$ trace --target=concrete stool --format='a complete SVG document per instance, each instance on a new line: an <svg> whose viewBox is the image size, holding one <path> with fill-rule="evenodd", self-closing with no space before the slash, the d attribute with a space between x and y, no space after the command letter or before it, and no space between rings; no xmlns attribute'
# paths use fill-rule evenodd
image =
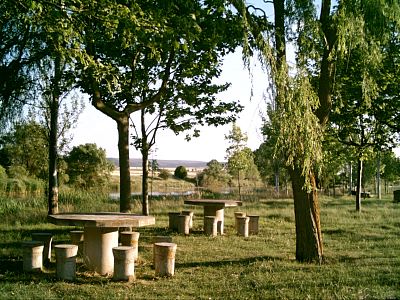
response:
<svg viewBox="0 0 400 300"><path fill-rule="evenodd" d="M189 224L189 228L190 230L193 226L193 221L194 213L193 211L189 211L185 210L186 211L182 211L181 214L182 215L186 215L190 216Z"/></svg>
<svg viewBox="0 0 400 300"><path fill-rule="evenodd" d="M173 231L177 231L178 229L178 216L181 214L178 212L170 212L168 213L169 217L169 229Z"/></svg>
<svg viewBox="0 0 400 300"><path fill-rule="evenodd" d="M50 262L51 258L51 250L52 238L52 234L50 233L32 233L32 240L34 241L38 241L43 242L44 247L43 250L43 265L48 266Z"/></svg>
<svg viewBox="0 0 400 300"><path fill-rule="evenodd" d="M138 242L140 234L139 232L125 231L124 231L120 233L120 238L121 244L122 246L126 246L133 247L134 251L133 249L134 260L137 260L138 258Z"/></svg>
<svg viewBox="0 0 400 300"><path fill-rule="evenodd" d="M114 268L113 279L115 280L132 282L135 278L134 270L135 252L135 247L127 246L119 246L112 249L114 257Z"/></svg>
<svg viewBox="0 0 400 300"><path fill-rule="evenodd" d="M70 244L62 244L58 245L55 245L56 263L56 271L57 279L64 280L74 280L76 276L76 258L78 250L78 246Z"/></svg>
<svg viewBox="0 0 400 300"><path fill-rule="evenodd" d="M84 235L84 231L78 230L72 230L74 231L70 231L70 236L71 244L79 246L78 247L78 255L82 257L83 251Z"/></svg>
<svg viewBox="0 0 400 300"><path fill-rule="evenodd" d="M155 262L154 260L155 276L174 276L175 260L175 256L177 245L173 243L154 243L154 254Z"/></svg>
<svg viewBox="0 0 400 300"><path fill-rule="evenodd" d="M155 257L154 244L157 243L172 243L172 237L170 236L154 236L152 240L153 246L153 267L154 269L155 261Z"/></svg>
<svg viewBox="0 0 400 300"><path fill-rule="evenodd" d="M23 271L28 272L41 272L43 267L43 255L44 243L40 241L24 241L23 243L22 241L23 255Z"/></svg>
<svg viewBox="0 0 400 300"><path fill-rule="evenodd" d="M217 236L217 218L214 216L204 216L204 231L206 235L211 236Z"/></svg>
<svg viewBox="0 0 400 300"><path fill-rule="evenodd" d="M189 231L190 225L189 227L190 220L190 216L188 215L179 215L178 218L178 233L186 235L189 235Z"/></svg>
<svg viewBox="0 0 400 300"><path fill-rule="evenodd" d="M238 235L246 237L248 237L249 231L249 217L237 217L238 223L238 230L237 228Z"/></svg>
<svg viewBox="0 0 400 300"><path fill-rule="evenodd" d="M240 217L245 217L246 215L246 213L242 212L234 212L235 220L235 230L238 231L238 223L237 218Z"/></svg>
<svg viewBox="0 0 400 300"><path fill-rule="evenodd" d="M259 216L257 215L248 215L249 219L249 235L257 235L259 231Z"/></svg>

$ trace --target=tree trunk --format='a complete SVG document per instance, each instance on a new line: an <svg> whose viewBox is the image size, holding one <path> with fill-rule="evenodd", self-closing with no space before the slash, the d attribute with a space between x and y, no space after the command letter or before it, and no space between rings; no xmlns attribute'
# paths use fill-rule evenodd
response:
<svg viewBox="0 0 400 300"><path fill-rule="evenodd" d="M376 181L376 185L377 191L378 199L381 200L381 178L380 173L381 163L380 156L380 152L378 152L377 163Z"/></svg>
<svg viewBox="0 0 400 300"><path fill-rule="evenodd" d="M60 91L59 86L61 78L61 61L60 57L56 57L55 60L53 85L51 98L50 105L50 122L49 143L48 164L49 162L48 179L48 214L58 214L58 183L57 176L58 178L57 166L58 152L57 145L58 127L58 123L59 103Z"/></svg>
<svg viewBox="0 0 400 300"><path fill-rule="evenodd" d="M131 189L129 153L129 115L125 115L127 116L122 118L122 117L117 120L118 134L119 163L120 173L120 212L129 212L131 208L130 199L131 201Z"/></svg>
<svg viewBox="0 0 400 300"><path fill-rule="evenodd" d="M148 214L149 216L149 206L148 187L149 170L148 165L148 156L149 152L148 149L144 150L143 148L142 153L142 214L147 216Z"/></svg>
<svg viewBox="0 0 400 300"><path fill-rule="evenodd" d="M358 158L357 171L357 178L356 197L356 211L361 212L361 193L362 191L361 186L362 180L363 164L361 158Z"/></svg>
<svg viewBox="0 0 400 300"><path fill-rule="evenodd" d="M352 162L350 162L349 165L349 192L350 196L353 190L353 177L352 166Z"/></svg>
<svg viewBox="0 0 400 300"><path fill-rule="evenodd" d="M314 174L310 174L311 193L304 188L306 178L301 174L301 170L296 168L289 171L291 176L295 210L296 238L296 260L304 262L322 262L323 248L320 221L320 211L318 198L316 188L316 184Z"/></svg>

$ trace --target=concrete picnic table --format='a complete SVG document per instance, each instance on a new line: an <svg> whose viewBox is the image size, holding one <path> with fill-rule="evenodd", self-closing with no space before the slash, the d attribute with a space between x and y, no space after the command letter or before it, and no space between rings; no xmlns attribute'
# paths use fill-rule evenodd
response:
<svg viewBox="0 0 400 300"><path fill-rule="evenodd" d="M198 205L204 207L204 217L209 216L215 216L217 220L217 232L222 235L224 232L224 208L231 207L242 206L242 202L237 200L215 199L194 199L192 200L185 200L183 204L192 205Z"/></svg>
<svg viewBox="0 0 400 300"><path fill-rule="evenodd" d="M84 226L84 261L86 266L90 269L102 275L109 274L113 274L114 268L114 262L112 248L118 246L118 231L119 227L142 227L156 224L154 216L147 216L124 213L59 213L61 214L48 215L48 221L56 225L79 226Z"/></svg>

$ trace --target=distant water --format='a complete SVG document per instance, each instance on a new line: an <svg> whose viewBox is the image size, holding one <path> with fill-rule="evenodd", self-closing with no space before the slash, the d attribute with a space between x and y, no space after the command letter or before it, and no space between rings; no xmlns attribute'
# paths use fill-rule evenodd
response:
<svg viewBox="0 0 400 300"><path fill-rule="evenodd" d="M155 192L149 193L149 196L188 196L196 193L196 191L184 191L182 192ZM110 198L114 200L118 200L119 198L119 193L110 193ZM133 196L138 196L142 194L141 192L135 192L130 194Z"/></svg>

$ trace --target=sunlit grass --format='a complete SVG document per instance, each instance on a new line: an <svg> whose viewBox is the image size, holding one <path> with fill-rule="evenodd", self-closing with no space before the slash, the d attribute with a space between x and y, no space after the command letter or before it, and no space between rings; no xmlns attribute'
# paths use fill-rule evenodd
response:
<svg viewBox="0 0 400 300"><path fill-rule="evenodd" d="M136 281L130 284L113 282L111 277L99 276L87 271L79 260L76 282L70 283L56 281L54 263L41 275L22 274L20 241L30 238L31 233L37 231L53 231L55 243L68 241L69 227L55 226L38 217L29 220L32 211L37 215L46 214L46 203L22 200L9 199L8 209L1 198L0 241L1 245L0 260L0 298L31 298L114 299L128 298L143 299L198 299L391 299L400 298L400 206L388 198L383 200L371 199L363 201L361 214L356 212L354 199L349 197L337 198L321 197L321 217L325 255L322 265L295 262L295 237L293 199L264 199L260 201L245 202L243 207L225 209L225 235L213 238L202 235L202 208L183 205L183 198L150 200L150 211L156 218L156 226L138 229L141 233L139 244L139 261L135 267ZM176 275L172 278L155 278L152 263L151 235L171 235L178 246L176 257ZM61 210L68 206L75 211L89 209L100 211L105 208L117 212L119 206L117 202L98 195L82 194L82 199L77 195L66 196L60 203ZM168 212L193 209L195 213L193 232L187 237L168 231ZM237 236L234 227L234 210L260 215L260 235L245 238ZM133 206L140 211L140 201L136 200Z"/></svg>

